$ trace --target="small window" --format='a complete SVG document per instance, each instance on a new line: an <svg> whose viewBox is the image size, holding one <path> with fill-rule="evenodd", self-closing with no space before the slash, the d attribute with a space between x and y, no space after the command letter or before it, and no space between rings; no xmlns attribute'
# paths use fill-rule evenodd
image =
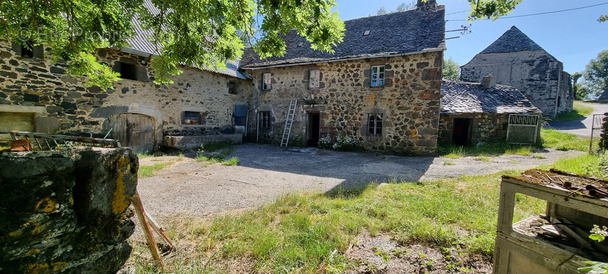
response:
<svg viewBox="0 0 608 274"><path fill-rule="evenodd" d="M379 113L371 113L373 114L368 114L368 132L370 136L382 136L382 122L383 114Z"/></svg>
<svg viewBox="0 0 608 274"><path fill-rule="evenodd" d="M320 86L320 70L310 70L309 73L309 89L318 89Z"/></svg>
<svg viewBox="0 0 608 274"><path fill-rule="evenodd" d="M137 74L136 69L137 69L136 65L132 64L128 64L126 63L120 62L120 72L121 78L126 79L137 80Z"/></svg>
<svg viewBox="0 0 608 274"><path fill-rule="evenodd" d="M237 86L235 82L233 81L229 81L228 84L228 93L231 94L237 94L237 90L236 86Z"/></svg>
<svg viewBox="0 0 608 274"><path fill-rule="evenodd" d="M271 73L263 73L262 76L262 90L270 90L271 88Z"/></svg>
<svg viewBox="0 0 608 274"><path fill-rule="evenodd" d="M189 124L198 125L202 124L201 121L201 113L199 112L185 111L184 114L183 124Z"/></svg>
<svg viewBox="0 0 608 274"><path fill-rule="evenodd" d="M26 44L27 45L21 45L21 56L24 57L29 58L33 58L34 56L33 47L34 49L33 44L31 41L27 41Z"/></svg>
<svg viewBox="0 0 608 274"><path fill-rule="evenodd" d="M383 66L372 66L371 73L371 87L379 87L384 86L385 67Z"/></svg>
<svg viewBox="0 0 608 274"><path fill-rule="evenodd" d="M270 127L270 111L261 111L260 113L259 111L260 127L260 128L265 129L269 129Z"/></svg>

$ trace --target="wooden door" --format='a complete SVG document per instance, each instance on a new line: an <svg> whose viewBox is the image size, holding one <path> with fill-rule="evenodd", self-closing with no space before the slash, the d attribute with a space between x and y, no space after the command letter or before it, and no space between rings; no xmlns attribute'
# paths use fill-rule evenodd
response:
<svg viewBox="0 0 608 274"><path fill-rule="evenodd" d="M112 139L118 139L123 147L131 147L138 152L145 151L152 151L156 142L155 138L156 134L156 125L155 118L143 114L127 113L112 115L109 119L110 127L113 127L111 135Z"/></svg>

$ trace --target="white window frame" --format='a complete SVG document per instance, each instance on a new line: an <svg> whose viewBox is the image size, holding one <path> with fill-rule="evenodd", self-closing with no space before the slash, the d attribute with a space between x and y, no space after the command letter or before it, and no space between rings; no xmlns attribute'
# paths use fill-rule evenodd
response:
<svg viewBox="0 0 608 274"><path fill-rule="evenodd" d="M382 113L369 113L368 116L368 126L367 130L369 136L382 136L383 126L383 120L384 118Z"/></svg>
<svg viewBox="0 0 608 274"><path fill-rule="evenodd" d="M373 87L380 87L384 86L385 74L385 68L384 64L379 66L372 66L371 69L371 77L370 86Z"/></svg>
<svg viewBox="0 0 608 274"><path fill-rule="evenodd" d="M320 87L320 70L318 69L314 69L309 71L309 89L319 89Z"/></svg>
<svg viewBox="0 0 608 274"><path fill-rule="evenodd" d="M271 90L271 84L272 80L271 73L269 72L265 72L267 73L262 73L262 85L261 90L266 91Z"/></svg>

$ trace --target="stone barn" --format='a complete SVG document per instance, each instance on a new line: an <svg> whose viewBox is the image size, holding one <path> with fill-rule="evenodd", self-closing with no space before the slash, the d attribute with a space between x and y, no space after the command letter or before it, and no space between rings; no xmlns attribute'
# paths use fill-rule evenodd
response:
<svg viewBox="0 0 608 274"><path fill-rule="evenodd" d="M334 54L313 51L306 40L293 31L286 36L287 47L285 56L261 59L250 49L246 50L241 63L241 69L253 79L253 93L252 104L255 108L255 115L251 115L248 133L260 141L277 144L281 143L286 122L293 122L289 145L301 141L304 145L316 146L320 138L350 137L356 140L364 149L393 153L418 154L425 155L434 154L436 149L440 103L445 24L443 6L437 6L435 1L419 2L416 9L345 21L346 32L343 42L336 46ZM290 104L297 102L293 116L289 115Z"/></svg>
<svg viewBox="0 0 608 274"><path fill-rule="evenodd" d="M53 63L45 53L50 49L44 45L29 49L9 40L0 40L0 133L5 140L9 138L7 132L11 130L29 131L53 134L83 134L87 136L103 137L110 131L109 138L119 139L122 145L134 147L140 150L149 150L159 147L165 136L176 137L170 140L173 146L179 146L184 136L200 135L215 136L226 126L232 126L234 122L233 115L235 105L246 104L251 96L251 82L237 70L236 64L230 63L227 70L209 70L182 66L183 73L173 78L175 84L167 86L154 85L152 71L148 64L155 48L138 27L138 33L129 42L132 46L120 49L100 49L95 53L98 60L107 64L120 73L123 80L115 83L115 89L103 90L95 86L87 88L82 85L82 81L66 74L66 63ZM234 136L240 142L241 135Z"/></svg>
<svg viewBox="0 0 608 274"><path fill-rule="evenodd" d="M461 80L468 82L480 82L482 77L490 75L497 77L497 84L513 86L519 90L537 107L541 110L544 116L553 117L558 113L572 111L574 96L571 84L570 75L563 71L563 64L517 28L513 26L494 42L480 53L475 56L471 61L461 67Z"/></svg>
<svg viewBox="0 0 608 274"><path fill-rule="evenodd" d="M503 85L494 85L492 80L488 80L483 83L475 83L458 81L444 80L442 84L442 108L440 116L439 135L439 141L444 144L466 145L477 144L481 142L501 142L506 141L509 124L509 116L513 114L538 115L542 112L536 107L516 88Z"/></svg>

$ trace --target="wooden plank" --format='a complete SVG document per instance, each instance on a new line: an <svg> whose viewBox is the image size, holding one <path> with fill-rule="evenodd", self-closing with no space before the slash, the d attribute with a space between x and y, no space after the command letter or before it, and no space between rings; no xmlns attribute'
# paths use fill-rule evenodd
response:
<svg viewBox="0 0 608 274"><path fill-rule="evenodd" d="M165 268L163 260L160 256L156 242L153 235L149 224L148 224L143 205L140 198L138 192L133 196L133 200L132 202L134 207L140 223L145 235L147 241L147 245L148 245L153 257L156 262L161 268L163 272Z"/></svg>

